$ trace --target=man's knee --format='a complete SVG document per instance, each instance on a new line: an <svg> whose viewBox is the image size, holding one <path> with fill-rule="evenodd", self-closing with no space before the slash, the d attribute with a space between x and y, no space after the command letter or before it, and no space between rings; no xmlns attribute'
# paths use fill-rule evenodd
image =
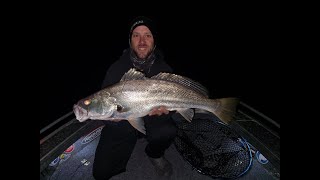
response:
<svg viewBox="0 0 320 180"><path fill-rule="evenodd" d="M147 136L147 139L150 141L165 141L174 139L177 133L177 127L173 124L166 124L165 126L161 126L155 129L151 130Z"/></svg>

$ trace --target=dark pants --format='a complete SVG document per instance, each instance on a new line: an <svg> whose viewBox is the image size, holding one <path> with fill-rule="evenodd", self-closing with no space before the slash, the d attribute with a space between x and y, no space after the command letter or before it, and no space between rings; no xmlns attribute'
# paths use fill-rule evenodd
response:
<svg viewBox="0 0 320 180"><path fill-rule="evenodd" d="M93 165L93 175L95 179L108 179L115 175L120 173L126 171L126 166L134 148L140 133L134 128L130 125L128 121L124 120L119 122L107 122L101 133L99 142L95 153L95 157ZM149 116L145 117L146 138L148 142L148 144L145 149L146 154L150 157L154 158L158 158L164 155L165 150L170 146L176 135L177 128L176 128L175 124L169 115L163 115L161 116Z"/></svg>

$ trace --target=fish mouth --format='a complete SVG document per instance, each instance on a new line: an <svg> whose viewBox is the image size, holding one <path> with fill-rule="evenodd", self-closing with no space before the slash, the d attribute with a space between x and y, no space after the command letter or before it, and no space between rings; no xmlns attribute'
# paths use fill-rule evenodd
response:
<svg viewBox="0 0 320 180"><path fill-rule="evenodd" d="M82 122L88 119L87 113L88 114L86 110L79 106L75 104L73 107L73 111L76 117L76 119L80 121L81 122Z"/></svg>

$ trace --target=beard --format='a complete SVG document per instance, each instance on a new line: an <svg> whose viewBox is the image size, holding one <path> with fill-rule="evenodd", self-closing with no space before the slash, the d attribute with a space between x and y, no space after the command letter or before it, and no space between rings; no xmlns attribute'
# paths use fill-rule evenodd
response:
<svg viewBox="0 0 320 180"><path fill-rule="evenodd" d="M139 46L133 49L134 51L134 52L139 59L145 59L149 57L153 51L153 48L149 48L148 46ZM142 49L142 50L140 49L141 47Z"/></svg>

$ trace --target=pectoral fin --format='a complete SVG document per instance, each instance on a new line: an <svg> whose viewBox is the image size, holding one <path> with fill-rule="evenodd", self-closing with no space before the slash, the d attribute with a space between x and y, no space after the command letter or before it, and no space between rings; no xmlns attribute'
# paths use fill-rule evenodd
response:
<svg viewBox="0 0 320 180"><path fill-rule="evenodd" d="M146 130L144 124L144 122L142 118L138 118L136 119L129 119L128 121L133 127L139 131L144 134L146 134Z"/></svg>
<svg viewBox="0 0 320 180"><path fill-rule="evenodd" d="M194 110L192 109L177 109L177 112L181 114L187 121L191 122L194 115Z"/></svg>

